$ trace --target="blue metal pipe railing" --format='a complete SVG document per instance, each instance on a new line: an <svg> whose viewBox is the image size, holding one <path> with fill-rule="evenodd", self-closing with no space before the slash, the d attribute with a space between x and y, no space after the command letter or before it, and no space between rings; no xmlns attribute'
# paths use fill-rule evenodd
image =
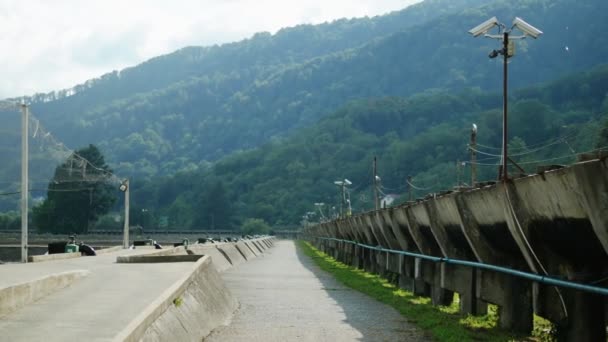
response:
<svg viewBox="0 0 608 342"><path fill-rule="evenodd" d="M314 237L323 240L327 240L348 243L368 249L384 252L414 257L435 262L442 262L449 264L460 265L480 269L488 270L515 276L544 284L568 288L604 295L608 295L608 288L588 285L559 279L555 278L517 270L499 266L470 261L456 259L452 259L445 257L437 257L416 253L391 249L363 244L353 241L334 238L320 237Z"/></svg>

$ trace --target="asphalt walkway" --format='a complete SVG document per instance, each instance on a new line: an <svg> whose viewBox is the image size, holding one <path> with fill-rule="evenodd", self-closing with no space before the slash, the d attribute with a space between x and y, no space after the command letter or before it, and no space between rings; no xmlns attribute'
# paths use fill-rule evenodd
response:
<svg viewBox="0 0 608 342"><path fill-rule="evenodd" d="M230 325L216 329L211 335L206 338L204 342L257 341L425 341L430 340L420 330L409 323L395 310L339 283L329 274L319 269L312 260L299 251L293 241L277 241L274 247L270 249L262 256L225 272L221 275L228 287L240 302L240 307Z"/></svg>

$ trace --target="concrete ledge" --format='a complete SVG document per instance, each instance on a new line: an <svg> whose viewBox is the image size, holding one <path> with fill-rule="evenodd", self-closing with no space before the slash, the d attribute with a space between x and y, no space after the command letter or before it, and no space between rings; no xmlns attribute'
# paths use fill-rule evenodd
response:
<svg viewBox="0 0 608 342"><path fill-rule="evenodd" d="M122 250L124 248L121 246L115 246L111 247L102 249L95 250L97 255L104 254L106 254Z"/></svg>
<svg viewBox="0 0 608 342"><path fill-rule="evenodd" d="M77 280L90 274L90 272L85 270L74 270L55 274L24 283L15 285L0 289L0 317L1 317L59 290L68 286Z"/></svg>
<svg viewBox="0 0 608 342"><path fill-rule="evenodd" d="M28 257L28 262L42 262L49 261L62 260L82 257L80 253L59 253L57 254L50 254L31 256ZM108 248L95 250L96 254L100 255L101 254L105 254L114 252L122 250L122 246L115 246Z"/></svg>
<svg viewBox="0 0 608 342"><path fill-rule="evenodd" d="M82 257L80 253L60 253L58 254L51 254L45 255L29 256L28 258L28 262L42 262L49 261L62 260L76 258Z"/></svg>
<svg viewBox="0 0 608 342"><path fill-rule="evenodd" d="M195 262L199 260L204 255L135 255L131 256L117 256L117 263L161 263L184 262Z"/></svg>
<svg viewBox="0 0 608 342"><path fill-rule="evenodd" d="M124 329L113 338L114 341L199 341L218 326L227 323L238 304L237 300L233 297L225 287L218 273L212 265L210 256L203 256L194 265L192 271L176 282L154 301Z"/></svg>

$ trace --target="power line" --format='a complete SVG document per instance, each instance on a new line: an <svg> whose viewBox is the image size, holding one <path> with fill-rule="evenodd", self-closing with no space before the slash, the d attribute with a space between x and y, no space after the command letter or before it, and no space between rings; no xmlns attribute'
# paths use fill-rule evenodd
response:
<svg viewBox="0 0 608 342"><path fill-rule="evenodd" d="M29 189L28 192L48 191L49 192L71 192L86 191L84 190L90 191L95 189L93 188L79 188L77 189ZM0 193L0 196L6 196L19 194L23 193L20 191L16 191L14 192Z"/></svg>

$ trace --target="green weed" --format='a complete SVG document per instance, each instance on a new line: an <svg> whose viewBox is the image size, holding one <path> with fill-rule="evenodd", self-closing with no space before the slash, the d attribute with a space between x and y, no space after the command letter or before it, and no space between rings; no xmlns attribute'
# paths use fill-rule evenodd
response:
<svg viewBox="0 0 608 342"><path fill-rule="evenodd" d="M464 315L459 312L459 299L457 295L450 306L432 306L430 298L415 296L412 292L401 289L381 277L344 264L336 260L315 248L307 242L299 241L297 246L322 269L330 273L339 281L349 287L366 294L377 300L393 307L411 322L426 331L438 341L460 342L465 341L550 341L550 337L546 333L549 322L539 317L535 317L535 327L534 336L520 336L498 328L498 311L496 305L488 305L488 314L481 316Z"/></svg>

